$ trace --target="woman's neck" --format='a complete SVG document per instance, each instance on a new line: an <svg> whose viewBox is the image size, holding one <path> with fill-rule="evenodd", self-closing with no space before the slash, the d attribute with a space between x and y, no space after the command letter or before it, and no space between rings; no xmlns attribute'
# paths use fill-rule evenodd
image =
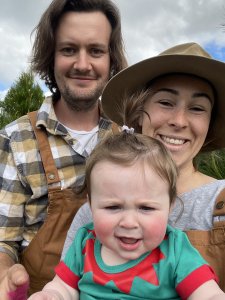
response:
<svg viewBox="0 0 225 300"><path fill-rule="evenodd" d="M179 173L177 183L177 191L178 195L182 194L182 193L190 191L195 188L199 187L203 185L214 181L216 179L215 178L208 176L196 170L193 165L190 165L179 169Z"/></svg>

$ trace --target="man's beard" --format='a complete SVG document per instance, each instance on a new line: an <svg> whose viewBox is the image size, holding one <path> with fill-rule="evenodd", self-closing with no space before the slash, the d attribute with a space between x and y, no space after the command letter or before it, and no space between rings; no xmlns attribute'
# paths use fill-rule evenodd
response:
<svg viewBox="0 0 225 300"><path fill-rule="evenodd" d="M102 84L96 87L96 89L85 93L73 91L67 86L61 91L61 95L70 109L74 111L88 111L92 109L96 104L101 94L105 84L106 83Z"/></svg>

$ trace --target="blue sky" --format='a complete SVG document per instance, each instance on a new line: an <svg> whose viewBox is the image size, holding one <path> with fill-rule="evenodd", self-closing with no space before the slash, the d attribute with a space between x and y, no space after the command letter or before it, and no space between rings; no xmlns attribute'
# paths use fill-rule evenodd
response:
<svg viewBox="0 0 225 300"><path fill-rule="evenodd" d="M222 46L218 46L213 43L207 43L204 48L205 48L206 51L212 56L216 59L222 61L224 61L225 63L225 45L221 47ZM224 34L225 36L225 33Z"/></svg>
<svg viewBox="0 0 225 300"><path fill-rule="evenodd" d="M225 23L225 0L129 0L114 0L120 9L122 20L122 30L129 64L135 63L141 60L158 54L168 48L177 44L194 41L200 44L215 58L225 62L225 27L221 26ZM49 0L9 0L5 1L1 1L0 20L0 38L1 42L0 53L0 99L2 99L9 88L18 78L21 72L27 70L29 66L29 58L32 46L32 38L30 38L30 33L37 24L42 14L51 1ZM42 82L37 79L46 92Z"/></svg>

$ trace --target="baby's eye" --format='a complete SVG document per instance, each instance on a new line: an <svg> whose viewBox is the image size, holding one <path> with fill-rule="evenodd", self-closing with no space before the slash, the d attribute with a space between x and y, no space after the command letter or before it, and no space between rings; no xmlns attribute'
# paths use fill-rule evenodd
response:
<svg viewBox="0 0 225 300"><path fill-rule="evenodd" d="M116 210L120 209L120 206L118 205L113 205L105 207L105 209L110 210Z"/></svg>
<svg viewBox="0 0 225 300"><path fill-rule="evenodd" d="M151 211L155 210L155 208L148 206L140 206L140 208L138 209L145 211Z"/></svg>

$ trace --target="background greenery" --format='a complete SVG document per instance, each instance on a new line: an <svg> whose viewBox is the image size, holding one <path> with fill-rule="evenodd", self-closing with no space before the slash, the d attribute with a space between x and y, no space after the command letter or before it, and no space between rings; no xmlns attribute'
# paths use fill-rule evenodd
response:
<svg viewBox="0 0 225 300"><path fill-rule="evenodd" d="M218 179L224 179L225 177L225 149L221 149L223 150L218 150L207 153L203 153L199 155L196 159L198 171L199 169L201 172Z"/></svg>
<svg viewBox="0 0 225 300"><path fill-rule="evenodd" d="M39 85L35 82L34 77L31 71L26 72L22 72L18 79L11 87L6 95L4 100L0 101L0 128L4 127L7 124L13 121L21 116L26 114L30 111L37 110L43 102L44 96L43 92Z"/></svg>
<svg viewBox="0 0 225 300"><path fill-rule="evenodd" d="M18 79L12 86L6 95L5 99L0 102L0 128L4 127L4 126L30 111L36 110L40 107L42 103L44 98L44 94L39 85L35 83L34 77L31 71L26 72L22 72ZM225 149L221 150L208 153L199 154L195 161L198 169L199 170L207 175L214 177L218 179L225 179Z"/></svg>

